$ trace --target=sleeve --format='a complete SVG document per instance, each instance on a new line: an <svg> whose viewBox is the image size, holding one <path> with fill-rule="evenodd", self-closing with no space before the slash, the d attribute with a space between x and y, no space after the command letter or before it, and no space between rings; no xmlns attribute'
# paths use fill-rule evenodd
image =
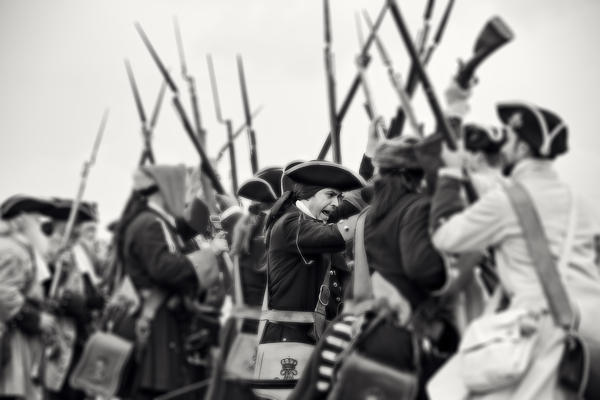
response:
<svg viewBox="0 0 600 400"><path fill-rule="evenodd" d="M436 193L432 210L432 218L438 217L437 227L434 231L432 237L433 243L438 250L450 253L459 253L483 251L487 248L500 242L510 222L506 216L512 212L510 204L506 194L501 187L490 191L474 203L463 210L457 206L456 198L449 196L444 191L454 191L457 198L460 192L456 187L459 181L448 182L446 177L439 180L441 184ZM448 187L444 189L445 182L449 183ZM448 201L446 205L443 200L444 196Z"/></svg>
<svg viewBox="0 0 600 400"><path fill-rule="evenodd" d="M162 286L175 290L197 290L197 284L196 274L193 265L186 256L178 252L172 248L173 244L168 236L169 233L164 229L157 217L150 214L139 217L135 226L132 226L131 234L134 235L129 248L131 255L138 260L146 269L153 281Z"/></svg>
<svg viewBox="0 0 600 400"><path fill-rule="evenodd" d="M9 248L3 248L0 257L0 321L3 322L10 320L18 314L25 302L25 297L21 291L25 283L24 271L26 270L25 263L30 262L17 251L13 251Z"/></svg>
<svg viewBox="0 0 600 400"><path fill-rule="evenodd" d="M324 224L318 221L307 218L298 218L298 214L291 214L286 217L284 229L286 236L286 241L290 250L296 252L299 250L306 255L314 255L326 253L336 253L345 250L345 241L335 224Z"/></svg>
<svg viewBox="0 0 600 400"><path fill-rule="evenodd" d="M448 278L446 268L443 259L437 252L433 245L429 234L428 225L430 206L430 202L424 199L411 205L403 218L399 236L399 246L402 258L402 262L407 277L428 291L435 291L441 289L445 284Z"/></svg>

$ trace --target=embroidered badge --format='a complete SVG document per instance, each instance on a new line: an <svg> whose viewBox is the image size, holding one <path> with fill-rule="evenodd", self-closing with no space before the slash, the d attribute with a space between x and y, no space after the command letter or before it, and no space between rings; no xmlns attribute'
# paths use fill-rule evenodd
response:
<svg viewBox="0 0 600 400"><path fill-rule="evenodd" d="M295 379L295 378L298 374L296 367L298 363L299 362L295 359L291 358L286 358L281 360L282 370L280 371L280 375L282 376L284 380L288 380Z"/></svg>

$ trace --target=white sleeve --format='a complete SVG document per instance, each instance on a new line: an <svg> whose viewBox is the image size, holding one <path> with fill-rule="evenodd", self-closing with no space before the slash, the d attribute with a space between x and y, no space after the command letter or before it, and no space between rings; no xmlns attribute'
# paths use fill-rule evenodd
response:
<svg viewBox="0 0 600 400"><path fill-rule="evenodd" d="M460 253L478 251L483 251L487 248L501 241L510 216L512 212L508 198L503 188L496 188L486 194L477 201L459 213L453 215L438 228L432 235L432 242L439 251L450 253Z"/></svg>

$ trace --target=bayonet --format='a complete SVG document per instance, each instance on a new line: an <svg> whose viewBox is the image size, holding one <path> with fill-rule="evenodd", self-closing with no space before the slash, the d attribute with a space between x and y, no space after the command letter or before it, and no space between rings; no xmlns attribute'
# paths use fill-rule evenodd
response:
<svg viewBox="0 0 600 400"><path fill-rule="evenodd" d="M173 95L172 101L176 111L185 130L197 151L202 161L201 168L211 181L214 189L221 194L225 193L216 173L213 168L203 146L198 139L181 103L179 96L178 88L165 67L139 23L135 23L135 27L154 61L162 74L164 80L169 87Z"/></svg>
<svg viewBox="0 0 600 400"><path fill-rule="evenodd" d="M197 97L195 79L188 71L183 44L181 33L178 21L176 17L173 17L173 22L175 33L182 75L183 79L187 82L190 97L190 101L197 135L202 145L206 147L206 132L203 127L201 117L199 105Z"/></svg>
<svg viewBox="0 0 600 400"><path fill-rule="evenodd" d="M216 117L218 122L226 126L229 150L229 155L231 172L231 176L233 193L237 195L238 184L235 148L233 137L232 123L231 119L224 119L221 110L220 102L214 67L210 53L207 57L207 63L209 71L210 80L213 97L213 101L215 108Z"/></svg>
<svg viewBox="0 0 600 400"><path fill-rule="evenodd" d="M252 124L252 114L251 116L249 101L242 58L239 54L237 57L237 64L244 112L246 129L248 134L248 140L250 149L250 157L252 172L254 175L258 170L258 162L256 144L256 136ZM233 138L235 140L235 133Z"/></svg>

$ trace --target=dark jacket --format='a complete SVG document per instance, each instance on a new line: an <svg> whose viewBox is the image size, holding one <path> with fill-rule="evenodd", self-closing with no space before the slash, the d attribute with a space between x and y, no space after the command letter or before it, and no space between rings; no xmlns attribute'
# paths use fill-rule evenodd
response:
<svg viewBox="0 0 600 400"><path fill-rule="evenodd" d="M125 269L137 290L152 288L159 288L167 293L167 299L175 294L194 293L198 288L198 280L192 264L181 252L182 243L177 237L175 227L171 225L157 213L147 209L136 216L125 231L123 252ZM169 301L165 301L158 310L152 322L150 335L141 360L136 367L135 374L136 390L152 390L158 392L169 391L190 383L182 346L183 338L183 325L187 318L185 311L180 307L169 307Z"/></svg>
<svg viewBox="0 0 600 400"><path fill-rule="evenodd" d="M306 215L295 206L291 206L288 211L275 222L270 233L268 252L268 272L269 308L277 310L314 311L317 303L318 295L328 267L331 262L329 287L330 291L329 303L327 307L327 318L332 319L336 316L342 303L345 281L349 275L342 257L336 254L345 250L345 242L336 225L323 223ZM311 329L310 324L293 324L267 323L262 339L263 343L284 341L297 341L307 343L315 343L308 333Z"/></svg>

